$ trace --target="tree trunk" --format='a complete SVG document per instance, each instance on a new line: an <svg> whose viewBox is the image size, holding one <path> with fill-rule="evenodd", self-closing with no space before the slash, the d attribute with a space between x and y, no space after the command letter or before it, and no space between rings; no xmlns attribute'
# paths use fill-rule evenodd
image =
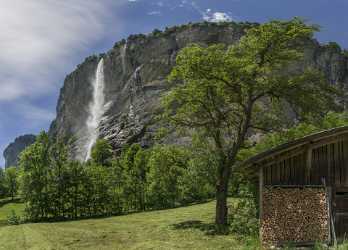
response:
<svg viewBox="0 0 348 250"><path fill-rule="evenodd" d="M227 217L228 216L227 211L227 205L228 177L227 179L225 175L224 177L219 180L216 189L216 212L215 223L219 226L226 226L228 222Z"/></svg>
<svg viewBox="0 0 348 250"><path fill-rule="evenodd" d="M220 229L222 230L227 226L228 222L227 195L228 197L228 186L231 173L231 170L230 165L226 158L222 156L221 158L220 166L218 170L217 180L216 191L216 212L215 223L220 231Z"/></svg>

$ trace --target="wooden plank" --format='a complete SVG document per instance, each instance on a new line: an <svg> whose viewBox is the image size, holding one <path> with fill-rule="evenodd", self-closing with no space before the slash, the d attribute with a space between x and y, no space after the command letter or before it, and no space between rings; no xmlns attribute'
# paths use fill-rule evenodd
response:
<svg viewBox="0 0 348 250"><path fill-rule="evenodd" d="M302 148L294 151L288 152L284 153L286 154L281 154L276 157L274 157L270 160L269 161L265 161L264 166L266 166L274 164L279 162L280 161L288 159L292 157L303 153L306 149Z"/></svg>
<svg viewBox="0 0 348 250"><path fill-rule="evenodd" d="M306 154L306 166L305 166L307 178L308 178L308 183L311 183L311 176L312 160L312 148L308 148Z"/></svg>
<svg viewBox="0 0 348 250"><path fill-rule="evenodd" d="M264 183L267 184L268 178L268 167L261 167L263 172L264 179Z"/></svg>
<svg viewBox="0 0 348 250"><path fill-rule="evenodd" d="M345 137L337 136L333 136L335 137L330 137L319 141L319 142L309 144L311 145L309 146L313 149L320 147L322 147L324 145L335 143L340 142L338 141L342 141L346 138Z"/></svg>
<svg viewBox="0 0 348 250"><path fill-rule="evenodd" d="M317 168L318 166L318 182L321 183L323 177L325 177L325 175L322 162L323 156L323 152L324 154L323 148L325 146L323 146L319 148L318 149L318 163Z"/></svg>
<svg viewBox="0 0 348 250"><path fill-rule="evenodd" d="M332 165L332 160L331 145L329 145L331 144L327 145L327 159L328 173L328 177L326 181L328 186L332 186L333 185L332 178L333 174Z"/></svg>
<svg viewBox="0 0 348 250"><path fill-rule="evenodd" d="M260 170L259 181L259 225L261 225L262 225L263 217L263 187L264 185L263 180L264 182L263 175L263 169L261 166ZM262 227L260 226L259 229L259 234L261 242L262 244Z"/></svg>
<svg viewBox="0 0 348 250"><path fill-rule="evenodd" d="M318 171L317 166L318 158L317 160L318 156L318 149L313 149L312 152L312 159L311 174L312 178L311 180L311 184L320 184L317 182L318 176Z"/></svg>
<svg viewBox="0 0 348 250"><path fill-rule="evenodd" d="M343 147L344 155L343 162L343 166L344 172L343 170L344 180L344 186L348 186L348 175L347 177L348 171L347 172L348 165L347 167L348 162L347 157L348 159L348 146L347 141L343 141Z"/></svg>
<svg viewBox="0 0 348 250"><path fill-rule="evenodd" d="M337 158L338 174L339 174L338 179L339 182L338 185L341 186L342 180L342 162L341 157L342 159L342 152L341 154L342 149L341 146L341 142L337 142Z"/></svg>
<svg viewBox="0 0 348 250"><path fill-rule="evenodd" d="M347 193L348 191L348 187L336 187L335 192L340 193Z"/></svg>
<svg viewBox="0 0 348 250"><path fill-rule="evenodd" d="M336 237L335 228L333 221L332 204L332 188L330 187L326 187L327 193L327 201L328 209L329 227L329 243L331 244L333 240L334 242L336 241Z"/></svg>
<svg viewBox="0 0 348 250"><path fill-rule="evenodd" d="M299 163L300 163L299 158L299 156L297 156L293 158L293 163L295 170L295 184L300 184L300 167L301 167Z"/></svg>
<svg viewBox="0 0 348 250"><path fill-rule="evenodd" d="M326 187L323 185L265 185L264 187L268 188L272 187L277 188L277 187L286 188L321 188L321 189Z"/></svg>
<svg viewBox="0 0 348 250"><path fill-rule="evenodd" d="M305 158L304 154L301 154L299 157L299 167L300 179L299 183L300 185L304 185L305 183L305 165L304 167Z"/></svg>
<svg viewBox="0 0 348 250"><path fill-rule="evenodd" d="M273 165L271 165L270 168L270 184L273 184Z"/></svg>
<svg viewBox="0 0 348 250"><path fill-rule="evenodd" d="M299 184L298 185L300 184L300 179L301 175L300 172L300 168L301 166L299 164L299 156L295 156L293 159L293 163L295 167L295 184Z"/></svg>
<svg viewBox="0 0 348 250"><path fill-rule="evenodd" d="M278 183L281 183L279 184L283 183L284 179L284 172L283 161L278 162L277 164L279 171L279 179Z"/></svg>
<svg viewBox="0 0 348 250"><path fill-rule="evenodd" d="M344 154L343 141L341 141L340 144L340 155L341 153L340 162L340 182L341 186L343 186L345 181L344 178Z"/></svg>
<svg viewBox="0 0 348 250"><path fill-rule="evenodd" d="M339 159L339 147L338 143L335 143L334 146L334 158L335 174L335 186L340 186L340 176Z"/></svg>
<svg viewBox="0 0 348 250"><path fill-rule="evenodd" d="M326 146L323 148L324 153L323 154L322 163L324 170L325 175L324 178L325 176L325 180L327 184L328 186L329 184L329 174L328 157L328 145L324 145Z"/></svg>
<svg viewBox="0 0 348 250"><path fill-rule="evenodd" d="M283 169L282 178L282 183L286 183L287 182L286 169L286 160L283 160L282 163L282 171Z"/></svg>

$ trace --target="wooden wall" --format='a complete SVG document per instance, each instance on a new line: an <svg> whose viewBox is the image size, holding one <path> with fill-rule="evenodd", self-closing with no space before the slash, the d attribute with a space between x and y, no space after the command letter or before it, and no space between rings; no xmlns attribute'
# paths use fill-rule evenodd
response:
<svg viewBox="0 0 348 250"><path fill-rule="evenodd" d="M277 156L271 160L264 161L261 165L263 166L263 177L264 186L281 186L322 185L323 183L322 179L325 178L326 184L330 186L343 187L348 187L348 140L337 140L337 141L323 145L308 147L308 146L296 149L296 151Z"/></svg>

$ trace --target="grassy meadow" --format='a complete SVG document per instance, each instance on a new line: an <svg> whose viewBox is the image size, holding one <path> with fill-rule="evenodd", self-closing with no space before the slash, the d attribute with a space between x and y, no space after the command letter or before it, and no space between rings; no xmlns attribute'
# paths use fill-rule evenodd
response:
<svg viewBox="0 0 348 250"><path fill-rule="evenodd" d="M19 215L23 214L24 208L25 207L23 203L17 202L9 202L4 205L0 206L0 227L3 226L7 225L7 221L9 214L10 216L13 210L17 215Z"/></svg>
<svg viewBox="0 0 348 250"><path fill-rule="evenodd" d="M148 249L258 249L258 239L254 238L247 239L241 238L236 235L219 236L211 234L215 202L208 203L173 209L130 214L129 215L98 219L92 219L76 221L55 223L46 223L24 224L17 226L4 226L0 227L0 249L7 250L17 249L20 250L31 249ZM17 215L23 208L22 204L9 204L0 208L0 218L5 218L12 208L18 211Z"/></svg>

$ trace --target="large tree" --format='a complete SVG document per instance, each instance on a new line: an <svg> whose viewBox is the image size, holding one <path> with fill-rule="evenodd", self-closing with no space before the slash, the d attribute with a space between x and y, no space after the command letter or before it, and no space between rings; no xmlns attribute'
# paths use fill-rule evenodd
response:
<svg viewBox="0 0 348 250"><path fill-rule="evenodd" d="M11 198L13 200L17 192L18 187L18 183L17 179L18 175L17 168L15 167L10 167L5 169L5 184L7 188L8 192L8 194Z"/></svg>
<svg viewBox="0 0 348 250"><path fill-rule="evenodd" d="M249 135L259 130L267 131L288 126L293 120L314 119L322 115L335 106L334 96L338 92L325 81L322 73L312 68L297 67L303 57L303 48L312 38L315 28L307 25L299 19L294 19L290 21L272 21L255 27L248 30L238 43L227 48L223 45L214 45L207 47L192 45L182 50L177 57L177 64L172 71L169 77L170 82L174 85L171 91L164 97L163 102L166 117L175 127L187 129L201 135L202 140L205 140L210 149L218 158L218 166L216 172L216 224L222 226L227 224L227 198L228 184L236 165L238 153L243 147Z"/></svg>

